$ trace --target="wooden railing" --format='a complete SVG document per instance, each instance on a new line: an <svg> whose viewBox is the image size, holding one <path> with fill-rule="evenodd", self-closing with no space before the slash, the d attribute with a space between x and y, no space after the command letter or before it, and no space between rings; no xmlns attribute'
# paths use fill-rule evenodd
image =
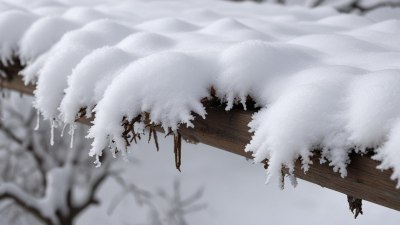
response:
<svg viewBox="0 0 400 225"><path fill-rule="evenodd" d="M332 168L327 163L323 164L319 163L320 154L316 151L313 157L313 164L305 175L301 169L301 164L299 160L296 162L295 175L299 178L345 194L369 201L396 210L400 210L400 190L396 188L396 183L390 179L391 170L381 171L376 169L378 162L373 160L367 155L362 156L355 154L351 156L351 162L347 168L348 173L347 177L343 178L337 173L333 172ZM196 142L202 143L248 158L252 158L249 153L244 152L245 145L250 141L252 135L248 131L248 124L254 111L247 111L236 109L226 112L223 107L214 105L215 106L207 106L207 115L206 119L196 118L194 122L194 128L189 128L183 127L179 129L180 134L186 139ZM34 85L25 86L21 79L17 74L22 67L18 66L8 67L0 66L0 70L6 74L6 77L0 78L0 88L14 90L26 94L32 95L35 88ZM81 120L82 123L89 124L89 120Z"/></svg>

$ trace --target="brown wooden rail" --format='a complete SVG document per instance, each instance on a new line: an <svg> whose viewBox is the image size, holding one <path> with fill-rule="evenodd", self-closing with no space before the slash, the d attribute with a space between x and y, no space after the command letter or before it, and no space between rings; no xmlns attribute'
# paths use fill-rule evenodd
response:
<svg viewBox="0 0 400 225"><path fill-rule="evenodd" d="M394 181L390 180L391 170L381 171L375 168L379 164L368 156L352 155L351 162L347 169L348 173L347 178L341 178L338 173L334 173L331 167L326 164L319 164L319 155L317 151L313 158L313 164L305 175L302 171L300 162L296 161L296 166L295 175L299 178L345 194L359 198L390 208L400 211L400 190L395 188L396 184ZM234 110L227 112L221 107L207 107L207 115L206 119L196 118L194 122L194 128L180 128L179 131L184 138L209 145L250 159L251 155L243 151L244 147L251 140L251 135L248 131L247 124L250 122L253 111ZM33 94L35 86L31 85L25 86L22 81L20 76L17 77L18 69L0 68L0 69L6 73L7 77L0 80L0 87L17 91L27 94ZM89 121L81 120L82 123L89 124Z"/></svg>

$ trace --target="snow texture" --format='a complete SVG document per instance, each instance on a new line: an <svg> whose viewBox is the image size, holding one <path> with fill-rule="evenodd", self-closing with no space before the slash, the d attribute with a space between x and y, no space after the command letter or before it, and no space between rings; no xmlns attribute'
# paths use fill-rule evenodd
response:
<svg viewBox="0 0 400 225"><path fill-rule="evenodd" d="M33 2L18 0L12 3L0 1L0 56L3 64L9 64L16 55L27 66L21 73L26 83L37 82L35 106L55 126L61 123L73 125L81 109L86 109L86 116L96 115L88 136L94 140L89 154L98 157L106 147L116 147L122 151L126 149L121 122L123 118L130 120L146 113L152 123L176 131L180 125L192 126L193 116L208 117L200 100L210 97L210 88L214 88L219 99L227 104L226 111L239 102L246 107L247 96L251 96L260 108L249 125L254 135L246 150L252 152L256 162L269 159L268 178L280 177L282 165L293 172L295 160L300 157L305 171L309 168L314 149L322 150L321 163L326 161L343 176L346 176L346 166L349 162L348 154L353 150L363 153L373 147L376 152L374 159L381 161L380 169L393 169L392 179L400 180L400 153L397 147L400 133L400 43L400 21L395 19L382 21L354 15L343 15L328 7L309 9L296 6L286 8L276 5L203 0L172 1L98 1L82 3L48 2Z"/></svg>

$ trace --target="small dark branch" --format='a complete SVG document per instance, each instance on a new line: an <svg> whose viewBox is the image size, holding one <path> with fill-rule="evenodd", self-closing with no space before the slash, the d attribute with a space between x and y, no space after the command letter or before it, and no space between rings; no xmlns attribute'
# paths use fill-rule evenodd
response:
<svg viewBox="0 0 400 225"><path fill-rule="evenodd" d="M362 207L362 199L359 199L349 195L347 195L347 198L349 206L350 211L354 214L354 219L355 217L356 219L359 214L363 214Z"/></svg>
<svg viewBox="0 0 400 225"><path fill-rule="evenodd" d="M0 70L2 75L3 73L4 77L2 77L0 76L1 79L9 80L13 79L13 76L16 76L23 68L18 58L14 57L11 61L10 65L2 65L4 64L0 62Z"/></svg>
<svg viewBox="0 0 400 225"><path fill-rule="evenodd" d="M181 167L181 135L178 131L178 133L174 135L174 149L175 161L176 169L181 172L180 165Z"/></svg>
<svg viewBox="0 0 400 225"><path fill-rule="evenodd" d="M133 129L133 125L128 121L126 117L123 117L122 121L122 125L124 128L124 132L123 130L122 136L124 139L127 146L131 145L130 144L129 138L130 138L129 134ZM135 141L136 143L136 140Z"/></svg>
<svg viewBox="0 0 400 225"><path fill-rule="evenodd" d="M154 141L157 151L159 151L159 146L157 134L156 130L153 128L152 127L153 133Z"/></svg>
<svg viewBox="0 0 400 225"><path fill-rule="evenodd" d="M170 127L168 133L163 137L165 138L173 134L172 128L171 130Z"/></svg>
<svg viewBox="0 0 400 225"><path fill-rule="evenodd" d="M126 146L130 146L130 145L134 140L136 144L137 142L136 138L138 138L140 141L140 134L136 133L134 129L134 125L141 120L141 116L139 115L130 121L124 116L122 120L122 125L124 129L122 136L124 138L126 145Z"/></svg>
<svg viewBox="0 0 400 225"><path fill-rule="evenodd" d="M47 225L51 225L53 224L51 220L43 215L41 213L38 209L34 207L27 204L27 202L30 202L30 200L28 200L24 199L24 197L17 194L15 194L11 192L4 192L0 194L0 201L6 199L12 200L19 206L31 214L40 221ZM22 191L19 187L18 189L21 191ZM23 195L26 196L27 196L27 194ZM13 187L16 188L18 187Z"/></svg>
<svg viewBox="0 0 400 225"><path fill-rule="evenodd" d="M72 211L72 216L75 217L89 206L95 204L99 204L99 200L95 196L101 184L108 178L110 174L108 172L104 172L104 173L98 176L91 185L89 192L90 194L86 201L84 201L81 205L73 207L71 207ZM107 167L110 165L103 165L103 166ZM71 201L72 195L71 196L69 200L70 201ZM106 167L105 170L107 170Z"/></svg>
<svg viewBox="0 0 400 225"><path fill-rule="evenodd" d="M148 143L150 143L153 131L154 130L150 128L149 131Z"/></svg>
<svg viewBox="0 0 400 225"><path fill-rule="evenodd" d="M282 167L281 171L280 184L280 188L283 190L285 187L285 176L286 174L284 168Z"/></svg>
<svg viewBox="0 0 400 225"><path fill-rule="evenodd" d="M149 125L150 126L149 131L149 133L148 144L151 140L152 135L154 140L154 141L157 151L159 151L159 147L157 133L154 127L155 126Z"/></svg>

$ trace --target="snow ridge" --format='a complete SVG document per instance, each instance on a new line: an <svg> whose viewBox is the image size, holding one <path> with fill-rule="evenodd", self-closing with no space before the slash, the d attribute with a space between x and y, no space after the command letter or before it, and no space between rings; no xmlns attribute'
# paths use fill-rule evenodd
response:
<svg viewBox="0 0 400 225"><path fill-rule="evenodd" d="M339 14L330 8L309 9L298 7L282 7L275 5L237 4L226 2L190 1L128 1L93 3L86 5L65 4L41 5L17 4L20 0L14 4L1 4L0 11L0 58L4 65L10 64L16 55L26 67L21 73L26 83L36 82L35 107L55 126L60 123L72 125L83 108L87 117L97 114L88 136L94 140L89 154L98 158L104 149L114 147L125 152L126 143L122 136L121 119L131 120L141 115L147 115L152 124L160 125L167 131L176 131L180 125L192 126L194 114L207 118L201 100L210 97L210 88L214 88L219 99L227 104L226 111L238 103L246 105L247 96L251 96L260 108L249 125L253 138L244 150L252 152L256 163L268 159L268 179L281 176L282 165L293 172L295 160L300 156L305 172L309 168L313 149L319 149L322 155L321 162L328 161L334 170L346 177L349 151L365 152L369 148L375 148L375 159L381 161L380 169L393 169L392 179L397 179L400 188L400 152L397 148L400 131L400 46L398 42L400 35L400 20L373 21L365 17Z"/></svg>

